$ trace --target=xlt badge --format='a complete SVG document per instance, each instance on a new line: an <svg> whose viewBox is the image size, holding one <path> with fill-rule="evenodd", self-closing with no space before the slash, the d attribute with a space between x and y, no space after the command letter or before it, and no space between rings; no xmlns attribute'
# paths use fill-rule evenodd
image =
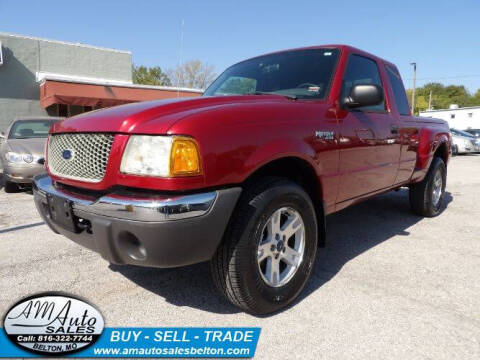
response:
<svg viewBox="0 0 480 360"><path fill-rule="evenodd" d="M316 138L326 140L333 140L334 138L334 132L332 131L316 131L315 134Z"/></svg>

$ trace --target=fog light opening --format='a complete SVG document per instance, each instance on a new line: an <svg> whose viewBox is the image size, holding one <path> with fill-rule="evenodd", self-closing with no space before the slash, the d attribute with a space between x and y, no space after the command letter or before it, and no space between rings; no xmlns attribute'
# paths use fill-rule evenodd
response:
<svg viewBox="0 0 480 360"><path fill-rule="evenodd" d="M76 223L77 227L83 231L84 229L88 234L92 234L91 222L88 220L82 218L78 218ZM69 216L66 213L67 217Z"/></svg>
<svg viewBox="0 0 480 360"><path fill-rule="evenodd" d="M131 258L138 261L144 261L147 257L147 253L145 248L136 236L131 233L127 231L122 231L124 232L119 233L118 238L120 245Z"/></svg>

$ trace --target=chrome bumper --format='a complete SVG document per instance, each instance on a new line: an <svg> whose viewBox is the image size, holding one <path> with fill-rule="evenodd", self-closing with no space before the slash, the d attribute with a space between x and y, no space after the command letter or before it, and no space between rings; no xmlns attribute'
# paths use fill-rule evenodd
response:
<svg viewBox="0 0 480 360"><path fill-rule="evenodd" d="M93 214L120 219L148 222L159 222L183 219L201 216L207 213L212 208L217 196L217 192L215 191L190 195L168 196L163 195L153 196L147 196L115 194L114 193L95 198L77 194L55 187L51 179L47 174L34 178L33 187L34 195L42 198L43 202L47 203L47 193L56 196L72 201L72 209Z"/></svg>

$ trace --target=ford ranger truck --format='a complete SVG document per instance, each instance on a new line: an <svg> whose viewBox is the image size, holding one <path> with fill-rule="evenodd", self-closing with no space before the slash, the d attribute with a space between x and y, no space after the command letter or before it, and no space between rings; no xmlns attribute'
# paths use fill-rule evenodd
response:
<svg viewBox="0 0 480 360"><path fill-rule="evenodd" d="M447 123L441 120L412 117L399 70L392 63L350 46L328 45L283 51L252 58L229 67L207 88L202 97L134 103L79 115L54 125L49 136L46 163L49 174L35 179L34 197L39 213L52 230L98 253L110 263L154 267L174 267L209 261L216 286L231 303L252 314L270 314L292 302L302 290L312 270L318 246L325 246L326 216L372 196L402 187L409 187L410 206L416 214L428 217L437 216L442 210L451 142Z"/></svg>

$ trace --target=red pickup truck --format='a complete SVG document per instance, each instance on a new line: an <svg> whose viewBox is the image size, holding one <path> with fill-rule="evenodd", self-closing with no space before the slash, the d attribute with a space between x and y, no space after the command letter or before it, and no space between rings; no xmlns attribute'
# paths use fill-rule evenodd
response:
<svg viewBox="0 0 480 360"><path fill-rule="evenodd" d="M231 66L215 80L202 97L130 104L76 116L54 125L49 136L47 155L48 175L35 178L34 197L40 214L52 230L98 252L111 263L158 267L181 266L210 260L213 278L219 290L234 304L251 313L266 314L284 307L297 297L310 275L318 246L325 243L326 216L379 193L408 186L412 211L422 216L435 216L441 211L451 144L448 126L444 121L412 117L398 69L391 63L350 46L327 45L283 51L253 58Z"/></svg>

